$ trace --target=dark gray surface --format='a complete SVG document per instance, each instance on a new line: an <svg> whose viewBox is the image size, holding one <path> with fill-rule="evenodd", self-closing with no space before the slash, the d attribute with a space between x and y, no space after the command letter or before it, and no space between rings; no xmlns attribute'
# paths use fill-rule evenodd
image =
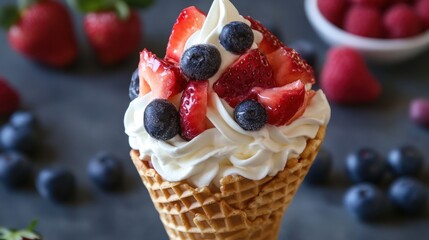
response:
<svg viewBox="0 0 429 240"><path fill-rule="evenodd" d="M62 165L72 169L77 176L80 190L76 203L63 205L54 203L42 198L33 190L9 191L0 186L0 225L12 227L26 226L32 219L39 219L38 230L49 240L89 239L93 240L128 239L166 239L165 232L149 197L128 157L129 147L124 133L122 120L129 101L128 92L129 77L137 64L137 55L122 65L112 68L101 68L95 61L82 34L80 15L75 15L76 31L80 37L81 56L78 63L71 69L63 71L54 70L33 64L11 50L7 42L5 32L0 32L0 74L7 78L23 94L24 106L35 112L46 130L43 140L45 146L35 161L38 168L54 165ZM409 101L416 96L429 96L429 54L425 53L420 57L405 64L388 67L371 66L375 74L382 82L385 91L380 102L370 107L349 108L333 106L332 119L324 146L332 152L335 158L335 173L329 185L322 187L303 186L290 207L283 222L279 239L302 240L326 239L335 240L385 239L394 240L408 239L419 240L427 239L429 231L429 213L420 218L403 218L393 217L377 224L363 224L352 218L342 206L342 196L348 184L342 174L344 156L361 146L372 146L385 155L389 149L405 143L419 147L426 155L426 173L429 167L429 131L418 127L409 121L407 113ZM243 15L250 15L280 28L283 40L289 42L303 38L311 40L318 48L319 60L323 59L327 46L319 40L305 18L301 1L284 1L280 0L260 1L235 0L235 4ZM171 27L180 10L189 5L196 5L207 12L211 1L187 1L159 0L152 8L141 12L145 28L145 40L141 45L163 56ZM87 178L86 167L88 159L100 150L108 150L124 159L128 175L126 190L118 193L104 193L96 189ZM14 1L2 0L1 4ZM426 183L428 178L426 174L424 178Z"/></svg>

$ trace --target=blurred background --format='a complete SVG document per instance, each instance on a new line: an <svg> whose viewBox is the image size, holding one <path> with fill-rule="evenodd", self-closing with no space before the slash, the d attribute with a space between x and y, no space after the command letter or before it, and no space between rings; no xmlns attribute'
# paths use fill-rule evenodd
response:
<svg viewBox="0 0 429 240"><path fill-rule="evenodd" d="M29 157L39 171L47 167L61 166L70 170L76 178L77 190L75 200L67 203L55 203L40 196L34 187L12 190L0 185L0 227L23 228L35 218L38 222L37 231L46 239L104 239L167 239L166 234L150 199L129 157L128 139L124 132L123 117L130 101L128 92L131 76L138 63L138 50L121 62L106 66L99 62L85 35L83 25L84 14L70 8L64 1L59 1L65 4L72 16L73 26L78 42L78 56L75 63L64 69L53 68L32 61L13 50L5 32L0 30L0 74L21 94L22 108L34 114L42 129L38 136L41 144L37 152ZM336 240L383 239L397 240L404 239L425 240L429 231L429 211L425 209L417 216L410 217L393 212L389 213L379 221L371 222L360 221L347 210L343 203L344 194L354 184L347 176L345 163L348 155L364 147L370 147L386 157L390 150L406 145L411 145L420 150L424 158L423 172L417 177L427 191L429 180L429 130L416 124L409 117L410 104L414 98L429 98L429 53L423 49L419 56L396 64L381 65L368 62L369 71L381 82L382 93L378 100L366 105L354 106L332 103L332 116L323 148L331 153L333 164L332 172L325 184L303 184L286 214L282 224L279 239L293 239L297 240L326 239ZM329 46L316 33L305 14L303 1L283 1L279 0L259 1L233 0L234 4L243 16L250 15L278 33L278 37L288 45L304 40L314 48L315 60L313 64L317 75L322 71ZM181 0L183 1L157 0L147 8L139 11L142 34L139 49L147 48L160 56L164 56L172 25L183 8L193 4L207 13L212 1ZM93 184L87 173L88 161L100 151L106 151L121 159L125 172L124 186L116 191L106 193ZM1 0L1 5L16 3L11 0ZM386 191L387 185L379 187Z"/></svg>

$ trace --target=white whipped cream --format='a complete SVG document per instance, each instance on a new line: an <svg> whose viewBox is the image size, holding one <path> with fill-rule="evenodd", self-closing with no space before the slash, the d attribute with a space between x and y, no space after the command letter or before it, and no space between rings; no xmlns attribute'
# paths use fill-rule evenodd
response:
<svg viewBox="0 0 429 240"><path fill-rule="evenodd" d="M258 131L244 131L233 119L233 109L212 90L209 94L207 117L215 127L207 130L190 141L185 141L179 136L164 142L155 139L149 136L144 127L143 117L145 108L153 99L153 95L149 93L132 101L127 110L124 121L126 134L128 134L130 147L139 151L141 159L150 158L155 169L165 180L172 181L186 180L191 184L198 187L208 186L212 183L219 185L220 178L229 175L239 175L254 180L259 180L267 176L274 176L285 167L288 159L298 157L305 149L308 139L315 137L320 127L327 124L330 118L330 108L325 96L322 91L317 91L316 95L312 98L303 115L288 126L276 127L268 124ZM195 44L208 43L218 47L222 57L222 64L217 74L210 79L210 86L216 81L222 72L239 57L225 50L219 43L219 36L224 25L232 21L240 21L250 25L248 21L241 16L233 5L227 0L214 0L206 20L201 30L195 33L187 42L185 49ZM257 44L262 40L262 34L254 30L255 40L252 49L257 48ZM180 93L171 100L178 108L180 98Z"/></svg>
<svg viewBox="0 0 429 240"><path fill-rule="evenodd" d="M222 61L219 70L214 76L209 79L210 87L215 82L226 69L229 66L239 58L240 56L227 51L220 43L219 38L220 35L224 26L231 22L236 21L242 22L250 26L250 22L242 16L239 13L233 4L228 0L214 0L201 30L196 31L188 40L185 46L185 50L194 45L199 44L210 44L216 46L220 53ZM254 42L250 49L254 49L258 48L257 44L261 42L263 37L260 32L253 30L254 36Z"/></svg>

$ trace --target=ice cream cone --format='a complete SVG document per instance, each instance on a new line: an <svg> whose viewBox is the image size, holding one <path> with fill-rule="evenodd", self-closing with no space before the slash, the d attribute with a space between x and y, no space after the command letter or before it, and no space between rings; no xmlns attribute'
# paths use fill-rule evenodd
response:
<svg viewBox="0 0 429 240"><path fill-rule="evenodd" d="M265 239L269 240L277 239L279 229L284 213L292 200L308 171L318 152L325 135L326 126L321 126L315 138L308 140L306 148L298 158L289 159L284 170L273 176L269 176L257 181L244 178L240 176L226 176L220 180L220 187L211 186L200 188L195 188L189 185L186 181L174 182L165 181L154 169L149 166L149 159L139 159L139 151L131 150L131 157L145 185L148 190L162 222L171 240L182 239L190 240L197 239L260 240Z"/></svg>

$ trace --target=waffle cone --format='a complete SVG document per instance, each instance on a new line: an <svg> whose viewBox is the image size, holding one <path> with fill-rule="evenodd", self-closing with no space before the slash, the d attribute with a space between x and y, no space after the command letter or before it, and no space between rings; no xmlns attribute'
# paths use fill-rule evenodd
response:
<svg viewBox="0 0 429 240"><path fill-rule="evenodd" d="M315 138L308 140L306 148L299 158L289 159L284 170L273 176L268 176L260 180L251 180L238 176L226 176L220 180L220 187L212 187L194 188L185 181L177 182L167 182L153 169L149 167L148 159L140 160L138 151L132 150L131 157L145 185L148 190L162 222L171 240L217 239L234 240L270 240L277 239L279 229L284 213L292 200L309 169L319 149L325 135L325 128L323 125L319 130Z"/></svg>

